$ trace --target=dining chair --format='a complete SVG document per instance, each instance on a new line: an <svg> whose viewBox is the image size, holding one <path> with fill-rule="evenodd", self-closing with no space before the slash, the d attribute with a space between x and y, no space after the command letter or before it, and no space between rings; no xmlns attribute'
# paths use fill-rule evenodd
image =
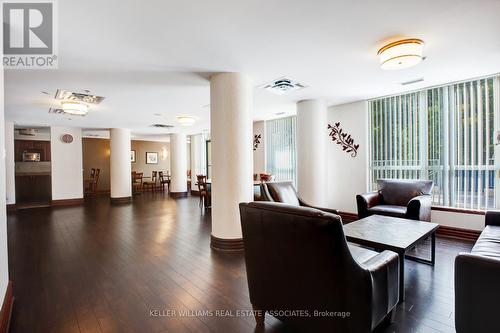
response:
<svg viewBox="0 0 500 333"><path fill-rule="evenodd" d="M170 177L169 175L165 175L164 176L163 171L159 171L158 174L159 178L159 182L161 189L162 192L164 192L165 188L165 183L167 186L167 192L171 191L170 190L170 181L171 183Z"/></svg>
<svg viewBox="0 0 500 333"><path fill-rule="evenodd" d="M92 193L95 194L97 193L98 181L99 181L100 173L101 170L98 168L95 170L94 179L92 183Z"/></svg>
<svg viewBox="0 0 500 333"><path fill-rule="evenodd" d="M152 171L152 175L150 181L144 181L142 185L143 185L143 189L145 190L150 187L153 192L156 190L157 180L157 171Z"/></svg>
<svg viewBox="0 0 500 333"><path fill-rule="evenodd" d="M94 178L95 176L96 169L94 168L91 169L90 178Z"/></svg>
<svg viewBox="0 0 500 333"><path fill-rule="evenodd" d="M199 204L207 209L207 208L211 207L211 194L210 189L207 183L207 177L204 175L197 175L197 184L200 196L200 200Z"/></svg>
<svg viewBox="0 0 500 333"><path fill-rule="evenodd" d="M132 190L134 194L139 194L143 187L143 173L141 172L134 172L136 171L132 172Z"/></svg>

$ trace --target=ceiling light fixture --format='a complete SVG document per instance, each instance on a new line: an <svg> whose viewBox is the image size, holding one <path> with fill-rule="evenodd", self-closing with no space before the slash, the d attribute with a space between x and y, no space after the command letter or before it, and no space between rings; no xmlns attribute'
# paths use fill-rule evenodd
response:
<svg viewBox="0 0 500 333"><path fill-rule="evenodd" d="M84 103L73 101L64 101L60 104L62 104L62 108L65 113L73 115L85 116L88 112L88 105Z"/></svg>
<svg viewBox="0 0 500 333"><path fill-rule="evenodd" d="M385 70L393 70L402 69L414 66L421 62L423 59L423 54L424 42L419 39L404 39L388 44L381 48L378 52L380 59L381 68Z"/></svg>
<svg viewBox="0 0 500 333"><path fill-rule="evenodd" d="M189 116L177 116L177 121L180 125L181 126L191 126L195 124L196 120L196 118Z"/></svg>

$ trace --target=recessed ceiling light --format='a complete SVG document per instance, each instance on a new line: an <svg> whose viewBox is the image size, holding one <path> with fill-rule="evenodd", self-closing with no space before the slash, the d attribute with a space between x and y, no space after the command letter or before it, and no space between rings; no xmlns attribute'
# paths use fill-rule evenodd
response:
<svg viewBox="0 0 500 333"><path fill-rule="evenodd" d="M152 115L157 116L162 116L162 114L160 113L155 113Z"/></svg>
<svg viewBox="0 0 500 333"><path fill-rule="evenodd" d="M282 115L286 113L284 112L279 112L275 113L275 115Z"/></svg>
<svg viewBox="0 0 500 333"><path fill-rule="evenodd" d="M177 121L180 125L181 126L192 126L196 122L196 118L195 117L187 116L177 116Z"/></svg>
<svg viewBox="0 0 500 333"><path fill-rule="evenodd" d="M380 60L381 68L385 70L394 70L408 68L416 65L423 60L423 52L424 42L419 39L404 39L386 45L379 50L378 53Z"/></svg>

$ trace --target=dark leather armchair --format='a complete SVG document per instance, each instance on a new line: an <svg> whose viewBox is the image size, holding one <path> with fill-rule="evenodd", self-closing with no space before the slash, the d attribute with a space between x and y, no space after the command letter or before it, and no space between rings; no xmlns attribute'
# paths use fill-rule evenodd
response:
<svg viewBox="0 0 500 333"><path fill-rule="evenodd" d="M339 214L339 211L335 209L323 208L312 206L306 203L300 198L295 189L291 181L280 181L278 182L265 182L261 184L261 201L265 201L278 202L297 206L301 206L318 209L322 211L327 212L334 214Z"/></svg>
<svg viewBox="0 0 500 333"><path fill-rule="evenodd" d="M498 306L500 298L500 211L487 211L485 219L485 227L470 253L460 253L455 260L455 324L457 333L477 333L500 332L500 324Z"/></svg>
<svg viewBox="0 0 500 333"><path fill-rule="evenodd" d="M389 251L377 252L353 245L349 245L346 241L340 216L309 208L269 202L240 203L241 222L245 251L245 258L250 300L254 308L258 325L263 323L266 312L281 320L289 322L309 332L370 332L385 319L389 318L398 301L398 278L399 260L396 253Z"/></svg>
<svg viewBox="0 0 500 333"><path fill-rule="evenodd" d="M431 221L431 208L432 200L431 193L433 186L433 182L424 180L379 179L378 182L379 191L357 195L356 198L359 218L363 218L375 214L404 218L423 221Z"/></svg>

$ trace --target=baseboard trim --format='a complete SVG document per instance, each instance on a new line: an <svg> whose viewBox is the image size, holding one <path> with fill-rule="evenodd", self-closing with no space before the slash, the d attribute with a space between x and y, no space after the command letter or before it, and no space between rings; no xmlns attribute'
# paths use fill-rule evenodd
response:
<svg viewBox="0 0 500 333"><path fill-rule="evenodd" d="M188 192L186 191L184 192L170 192L170 196L173 198L181 198L186 197L188 196Z"/></svg>
<svg viewBox="0 0 500 333"><path fill-rule="evenodd" d="M7 212L11 212L17 210L17 208L16 204L7 204L6 206Z"/></svg>
<svg viewBox="0 0 500 333"><path fill-rule="evenodd" d="M192 196L200 196L200 191L196 190L191 190L190 192Z"/></svg>
<svg viewBox="0 0 500 333"><path fill-rule="evenodd" d="M67 206L80 205L84 204L84 198L74 198L72 199L66 199L52 200L51 202L51 206Z"/></svg>
<svg viewBox="0 0 500 333"><path fill-rule="evenodd" d="M10 321L12 313L14 297L13 296L13 286L12 281L9 281L7 287L4 298L2 306L0 313L0 333L6 333L9 331Z"/></svg>
<svg viewBox="0 0 500 333"><path fill-rule="evenodd" d="M353 213L346 212L340 211L339 214L341 217L344 224L348 223L353 222L359 219L357 214Z"/></svg>
<svg viewBox="0 0 500 333"><path fill-rule="evenodd" d="M111 197L110 200L112 204L123 204L132 202L132 196L128 196L126 197L119 197L115 198Z"/></svg>
<svg viewBox="0 0 500 333"><path fill-rule="evenodd" d="M460 228L441 225L440 225L436 232L437 235L442 237L459 239L464 240L476 241L481 233L481 231L466 229Z"/></svg>
<svg viewBox="0 0 500 333"><path fill-rule="evenodd" d="M244 250L244 243L242 238L234 239L222 239L211 235L211 238L210 247L215 250L222 251L240 251Z"/></svg>

